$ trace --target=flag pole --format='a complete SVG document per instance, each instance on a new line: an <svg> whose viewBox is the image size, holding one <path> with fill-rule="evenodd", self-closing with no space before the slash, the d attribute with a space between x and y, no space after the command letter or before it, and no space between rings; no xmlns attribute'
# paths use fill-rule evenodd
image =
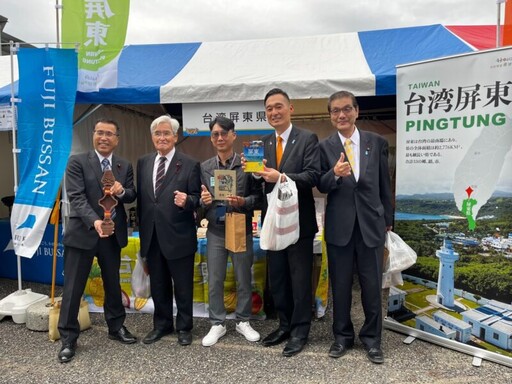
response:
<svg viewBox="0 0 512 384"><path fill-rule="evenodd" d="M56 48L60 48L60 33L59 14L59 9L62 9L62 5L59 4L59 0L56 0L55 8L56 10L56 28L57 44Z"/></svg>
<svg viewBox="0 0 512 384"><path fill-rule="evenodd" d="M505 2L507 0L496 0L497 6L497 18L496 37L496 46L498 49L501 45L501 4Z"/></svg>
<svg viewBox="0 0 512 384"><path fill-rule="evenodd" d="M17 191L18 187L18 171L17 154L21 151L17 147L17 132L16 128L17 122L17 116L16 112L15 103L21 101L15 97L14 88L14 53L19 49L19 45L14 45L13 41L10 41L10 51L11 73L11 96L10 101L11 101L12 127L12 135L13 147L12 151L13 155L13 162L14 184L14 195L16 196ZM17 254L17 264L18 286L18 291L22 291L21 266L21 257Z"/></svg>
<svg viewBox="0 0 512 384"><path fill-rule="evenodd" d="M50 297L51 301L51 306L54 305L56 273L57 259L58 237L59 227L60 205L60 201L61 189L59 189L53 211L50 218L50 222L54 225L54 231L53 254L52 272L51 293Z"/></svg>

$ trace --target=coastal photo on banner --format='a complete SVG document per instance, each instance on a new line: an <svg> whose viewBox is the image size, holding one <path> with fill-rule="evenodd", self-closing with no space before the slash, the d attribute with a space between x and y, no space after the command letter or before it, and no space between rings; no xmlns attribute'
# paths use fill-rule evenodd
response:
<svg viewBox="0 0 512 384"><path fill-rule="evenodd" d="M473 347L487 354L499 354L501 358L512 363L512 127L512 48L508 47L402 66L397 69L397 111L396 210L395 231L418 253L417 263L404 272L404 285L392 288L393 302L401 304L389 310L389 316L403 324L439 337L463 343L465 348Z"/></svg>
<svg viewBox="0 0 512 384"><path fill-rule="evenodd" d="M63 0L62 21L62 30L63 46L69 48L75 48L75 44L79 44L78 75L78 92L94 92L102 88L115 88L118 84L118 63L125 40L129 16L130 0L110 0L98 1L76 0Z"/></svg>
<svg viewBox="0 0 512 384"><path fill-rule="evenodd" d="M18 115L19 181L11 216L11 227L14 250L17 255L30 258L34 255L42 239L59 189L71 148L73 115L77 85L77 55L74 49L44 49L21 48L18 53L19 75L19 97L21 101L18 105Z"/></svg>

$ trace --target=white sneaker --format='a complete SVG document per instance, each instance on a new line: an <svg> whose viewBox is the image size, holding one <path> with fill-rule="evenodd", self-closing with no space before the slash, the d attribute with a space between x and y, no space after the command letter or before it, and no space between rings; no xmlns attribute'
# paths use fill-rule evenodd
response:
<svg viewBox="0 0 512 384"><path fill-rule="evenodd" d="M202 344L205 348L206 347L212 346L217 343L218 340L226 334L226 328L224 325L220 324L212 326L209 332L202 340Z"/></svg>
<svg viewBox="0 0 512 384"><path fill-rule="evenodd" d="M252 328L249 322L239 322L236 326L236 331L244 336L248 341L255 342L259 340L260 340L260 334Z"/></svg>

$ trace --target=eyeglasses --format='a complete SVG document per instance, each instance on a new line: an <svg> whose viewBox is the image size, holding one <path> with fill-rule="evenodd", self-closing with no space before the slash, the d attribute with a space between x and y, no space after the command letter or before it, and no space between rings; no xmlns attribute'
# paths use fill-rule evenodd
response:
<svg viewBox="0 0 512 384"><path fill-rule="evenodd" d="M221 130L223 131L219 131L213 132L211 133L211 137L216 140L220 137L223 137L221 138L226 139L228 137L229 131Z"/></svg>
<svg viewBox="0 0 512 384"><path fill-rule="evenodd" d="M167 138L173 135L173 132L171 131L154 131L152 134L157 137L165 137Z"/></svg>
<svg viewBox="0 0 512 384"><path fill-rule="evenodd" d="M115 136L120 136L118 135L120 134L109 131L95 130L94 129L94 133L99 136L102 137L104 137L111 138Z"/></svg>
<svg viewBox="0 0 512 384"><path fill-rule="evenodd" d="M354 109L354 107L352 106L346 106L342 108L335 108L331 110L330 111L330 115L333 116L338 116L342 111L344 114L348 114L351 113Z"/></svg>

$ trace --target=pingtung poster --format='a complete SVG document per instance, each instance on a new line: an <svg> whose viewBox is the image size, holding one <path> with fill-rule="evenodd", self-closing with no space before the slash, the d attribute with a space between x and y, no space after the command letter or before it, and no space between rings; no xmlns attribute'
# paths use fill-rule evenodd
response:
<svg viewBox="0 0 512 384"><path fill-rule="evenodd" d="M508 47L401 66L397 71L397 130L395 231L418 253L418 262L404 273L404 285L391 288L388 316L399 323L434 336L463 344L463 351L475 349L478 355L496 357L507 365L512 365L512 78L512 48Z"/></svg>

